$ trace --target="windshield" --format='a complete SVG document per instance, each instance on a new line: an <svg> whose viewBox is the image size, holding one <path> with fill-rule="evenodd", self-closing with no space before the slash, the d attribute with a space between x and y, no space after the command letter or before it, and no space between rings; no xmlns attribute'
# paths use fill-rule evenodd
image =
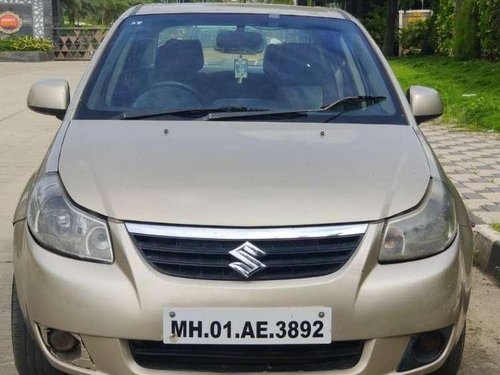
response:
<svg viewBox="0 0 500 375"><path fill-rule="evenodd" d="M189 110L201 116L200 110L223 111L307 111L307 116L298 116L295 121L322 122L327 121L366 123L407 124L396 95L382 66L365 37L355 24L346 20L316 17L284 16L273 14L209 14L175 14L132 16L123 21L107 46L85 88L76 113L76 119L102 119L119 118L131 113L140 113L144 119L149 112L156 114L154 119L179 120L179 111ZM385 99L348 107L331 108L332 112L341 111L338 116L321 110L338 101L351 97L381 97ZM196 116L183 116L182 120L194 120ZM254 116L251 121L259 121L260 117ZM159 112L165 112L165 116L158 116Z"/></svg>

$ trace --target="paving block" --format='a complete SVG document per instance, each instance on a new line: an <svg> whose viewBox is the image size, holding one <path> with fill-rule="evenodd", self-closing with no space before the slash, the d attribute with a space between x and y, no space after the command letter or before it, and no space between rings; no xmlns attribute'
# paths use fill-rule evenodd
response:
<svg viewBox="0 0 500 375"><path fill-rule="evenodd" d="M500 204L500 192L494 192L490 193L483 193L482 195L487 199L495 203L496 204Z"/></svg>
<svg viewBox="0 0 500 375"><path fill-rule="evenodd" d="M481 209L483 207L481 206L491 205L491 203L489 200L485 199L464 199L464 203L469 210Z"/></svg>
<svg viewBox="0 0 500 375"><path fill-rule="evenodd" d="M492 183L484 182L464 182L464 185L471 189L475 191L478 191L485 190L490 187L494 187L498 186Z"/></svg>
<svg viewBox="0 0 500 375"><path fill-rule="evenodd" d="M484 210L478 211L480 210L475 210L471 212L477 217L481 219L484 223L488 224L499 223L500 221L500 212L489 212Z"/></svg>
<svg viewBox="0 0 500 375"><path fill-rule="evenodd" d="M473 191L471 192L468 191L463 193L459 190L461 189L457 189L462 196L463 199L488 199L481 194ZM490 204L492 204L491 201Z"/></svg>
<svg viewBox="0 0 500 375"><path fill-rule="evenodd" d="M492 176L499 171L495 169L481 169L483 170L478 170L477 174L480 176L484 177L488 177Z"/></svg>
<svg viewBox="0 0 500 375"><path fill-rule="evenodd" d="M477 177L477 175L471 174L453 174L455 173L449 175L449 176L452 180L459 181L469 181L473 178Z"/></svg>
<svg viewBox="0 0 500 375"><path fill-rule="evenodd" d="M457 187L457 191L459 192L461 196L470 199L479 199L484 198L481 196L476 196L477 194L475 191L467 187Z"/></svg>
<svg viewBox="0 0 500 375"><path fill-rule="evenodd" d="M480 208L482 208L487 211L492 212L500 212L500 205L484 205Z"/></svg>

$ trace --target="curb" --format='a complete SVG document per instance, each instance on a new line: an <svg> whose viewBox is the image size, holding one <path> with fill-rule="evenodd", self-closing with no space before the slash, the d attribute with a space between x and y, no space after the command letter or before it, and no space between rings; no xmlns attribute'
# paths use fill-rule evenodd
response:
<svg viewBox="0 0 500 375"><path fill-rule="evenodd" d="M482 272L492 277L495 282L500 286L500 232L495 231L488 225L475 225L473 229L474 231L474 262Z"/></svg>
<svg viewBox="0 0 500 375"><path fill-rule="evenodd" d="M35 51L10 51L8 52L0 52L0 62L43 62L50 61L54 60L54 56L53 52Z"/></svg>

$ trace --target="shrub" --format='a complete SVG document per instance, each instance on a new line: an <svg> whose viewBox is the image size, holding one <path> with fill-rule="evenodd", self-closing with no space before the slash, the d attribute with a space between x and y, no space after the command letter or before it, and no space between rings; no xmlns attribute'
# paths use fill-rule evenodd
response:
<svg viewBox="0 0 500 375"><path fill-rule="evenodd" d="M427 53L431 48L430 46L432 42L431 33L430 31L431 21L430 19L426 20L419 20L412 22L405 27L401 30L399 36L402 49L403 49L404 54L408 54L414 55L418 54Z"/></svg>
<svg viewBox="0 0 500 375"><path fill-rule="evenodd" d="M50 52L53 48L51 40L47 39L37 39L30 37L9 37L11 38L0 39L0 51L39 51Z"/></svg>
<svg viewBox="0 0 500 375"><path fill-rule="evenodd" d="M463 0L462 4L459 10L456 18L455 35L453 46L453 50L454 56L461 60L471 59L480 57L481 51L479 40L477 37L478 31L478 16L476 0Z"/></svg>
<svg viewBox="0 0 500 375"><path fill-rule="evenodd" d="M498 0L476 0L478 7L478 36L480 43L482 56L491 60L497 60L500 56L500 8Z"/></svg>
<svg viewBox="0 0 500 375"><path fill-rule="evenodd" d="M452 54L452 49L454 33L454 18L455 4L454 0L439 0L434 4L435 16L434 26L435 38L435 47L437 52L444 55L451 56Z"/></svg>

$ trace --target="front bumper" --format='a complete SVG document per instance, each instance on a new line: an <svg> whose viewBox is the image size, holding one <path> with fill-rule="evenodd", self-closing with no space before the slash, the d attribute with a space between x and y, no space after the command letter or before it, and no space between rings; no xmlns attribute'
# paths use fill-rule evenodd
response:
<svg viewBox="0 0 500 375"><path fill-rule="evenodd" d="M15 225L15 271L19 297L26 319L30 324L39 343L53 365L70 374L117 374L121 375L174 374L179 371L161 371L142 368L135 363L131 355L127 340L162 341L162 312L164 307L246 307L331 306L333 310L332 324L334 340L366 340L361 360L354 368L340 371L318 372L322 374L388 374L396 371L411 335L454 325L452 336L444 353L436 362L409 373L432 372L443 363L462 330L469 292L468 273L460 235L447 251L430 258L406 263L380 265L377 260L382 223L370 225L356 253L340 271L330 275L306 279L249 282L193 280L172 277L158 273L150 267L137 252L123 223L110 223L116 261L111 265L92 263L66 258L43 249L34 241L23 221ZM80 334L95 365L95 371L69 365L53 357L44 346L40 336L39 325ZM182 372L188 374L194 374L199 372Z"/></svg>

